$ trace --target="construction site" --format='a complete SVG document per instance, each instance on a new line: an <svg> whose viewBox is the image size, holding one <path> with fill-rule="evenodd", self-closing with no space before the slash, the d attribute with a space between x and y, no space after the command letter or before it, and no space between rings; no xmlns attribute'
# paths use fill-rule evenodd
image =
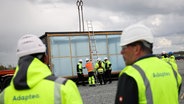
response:
<svg viewBox="0 0 184 104"><path fill-rule="evenodd" d="M85 58L89 58L94 64L98 58L104 59L105 56L111 61L112 67L112 74L113 80L111 84L101 85L97 84L96 87L84 86L78 85L79 90L83 100L84 104L114 104L118 80L118 76L120 72L125 66L125 64L121 54L120 55L121 47L119 46L120 42L120 37L123 31L122 30L106 31L94 31L93 23L90 19L84 22L83 13L83 4L82 0L77 0L76 5L77 5L79 20L79 31L57 32L45 32L40 38L47 47L47 53L49 60L48 65L54 75L71 79L74 81L77 79L77 73L76 66L80 58L84 61L83 66L85 66ZM0 73L1 91L8 85L14 73L14 69L13 71L5 72ZM184 80L184 60L182 57L181 59L177 60L178 69ZM180 104L184 104L184 84L181 88L181 92L179 96L179 100ZM88 71L84 68L83 72L86 79L87 84ZM182 53L178 55L183 55Z"/></svg>

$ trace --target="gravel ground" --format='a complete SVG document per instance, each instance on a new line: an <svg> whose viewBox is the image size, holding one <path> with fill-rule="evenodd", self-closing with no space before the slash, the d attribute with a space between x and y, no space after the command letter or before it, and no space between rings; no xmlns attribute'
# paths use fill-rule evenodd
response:
<svg viewBox="0 0 184 104"><path fill-rule="evenodd" d="M101 85L97 84L95 87L85 86L79 86L79 90L81 94L84 104L114 104L115 97L117 84L117 79L116 81L112 81L112 83L111 84Z"/></svg>
<svg viewBox="0 0 184 104"><path fill-rule="evenodd" d="M117 84L117 80L113 81L111 84L101 85L97 85L96 87L84 86L79 86L79 90L81 94L84 104L114 104L115 97ZM182 99L182 94L184 94L184 85L183 83L182 87L179 100L180 103L178 104L184 104L184 95ZM184 78L184 73L182 76L183 80ZM183 82L184 84L184 81Z"/></svg>
<svg viewBox="0 0 184 104"><path fill-rule="evenodd" d="M114 104L116 91L117 86L117 82L119 81L115 80L110 84L102 85L97 84L95 87L85 86L83 86L79 85L78 87L82 97L83 101L84 104ZM179 71L181 74L183 79L184 79L184 61L178 61L177 64L178 62L178 67ZM183 80L183 84L182 86L180 95L179 100L180 104L184 104L184 95L182 99L182 94L184 94L184 80Z"/></svg>

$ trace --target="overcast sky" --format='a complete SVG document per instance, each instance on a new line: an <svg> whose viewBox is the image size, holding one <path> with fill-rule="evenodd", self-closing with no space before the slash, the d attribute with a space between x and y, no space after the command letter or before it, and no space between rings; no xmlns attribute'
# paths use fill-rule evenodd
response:
<svg viewBox="0 0 184 104"><path fill-rule="evenodd" d="M184 0L83 0L84 20L92 20L94 30L103 31L122 30L126 27L132 24L138 23L142 23L151 28L154 34L155 38L154 49L154 53L161 53L163 50L167 52L172 51L184 51ZM15 66L17 63L16 48L18 39L23 35L27 33L31 33L40 36L47 32L79 31L78 22L78 13L76 3L77 0L0 0L0 34L1 38L0 45L0 64L7 65L11 65Z"/></svg>

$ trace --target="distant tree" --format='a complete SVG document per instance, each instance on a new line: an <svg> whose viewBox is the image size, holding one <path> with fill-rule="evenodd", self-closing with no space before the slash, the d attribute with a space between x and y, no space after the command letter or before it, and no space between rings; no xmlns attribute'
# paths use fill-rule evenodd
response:
<svg viewBox="0 0 184 104"><path fill-rule="evenodd" d="M13 70L11 69L15 70L16 68L11 65L7 65L9 66L7 67L3 65L0 65L0 70Z"/></svg>
<svg viewBox="0 0 184 104"><path fill-rule="evenodd" d="M13 69L12 65L8 65L8 69Z"/></svg>
<svg viewBox="0 0 184 104"><path fill-rule="evenodd" d="M0 65L0 70L6 69L6 67L2 65Z"/></svg>

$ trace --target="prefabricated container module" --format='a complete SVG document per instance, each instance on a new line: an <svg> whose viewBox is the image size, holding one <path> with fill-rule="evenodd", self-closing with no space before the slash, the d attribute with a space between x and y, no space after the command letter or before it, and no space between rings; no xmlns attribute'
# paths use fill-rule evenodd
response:
<svg viewBox="0 0 184 104"><path fill-rule="evenodd" d="M83 66L85 66L85 59L88 58L92 58L90 43L90 36L89 32L47 32L42 36L40 37L47 47L47 52L49 59L49 65L53 73L57 76L66 77L70 78L71 77L76 77L77 74L76 69L77 64L79 59L83 59ZM121 49L120 45L120 36L122 32L123 31L95 31L93 32L95 37L97 54L99 58L104 59L104 57L108 57L112 64L112 73L119 73L125 66L123 58L120 53ZM83 70L84 74L87 74L87 70L85 69Z"/></svg>

